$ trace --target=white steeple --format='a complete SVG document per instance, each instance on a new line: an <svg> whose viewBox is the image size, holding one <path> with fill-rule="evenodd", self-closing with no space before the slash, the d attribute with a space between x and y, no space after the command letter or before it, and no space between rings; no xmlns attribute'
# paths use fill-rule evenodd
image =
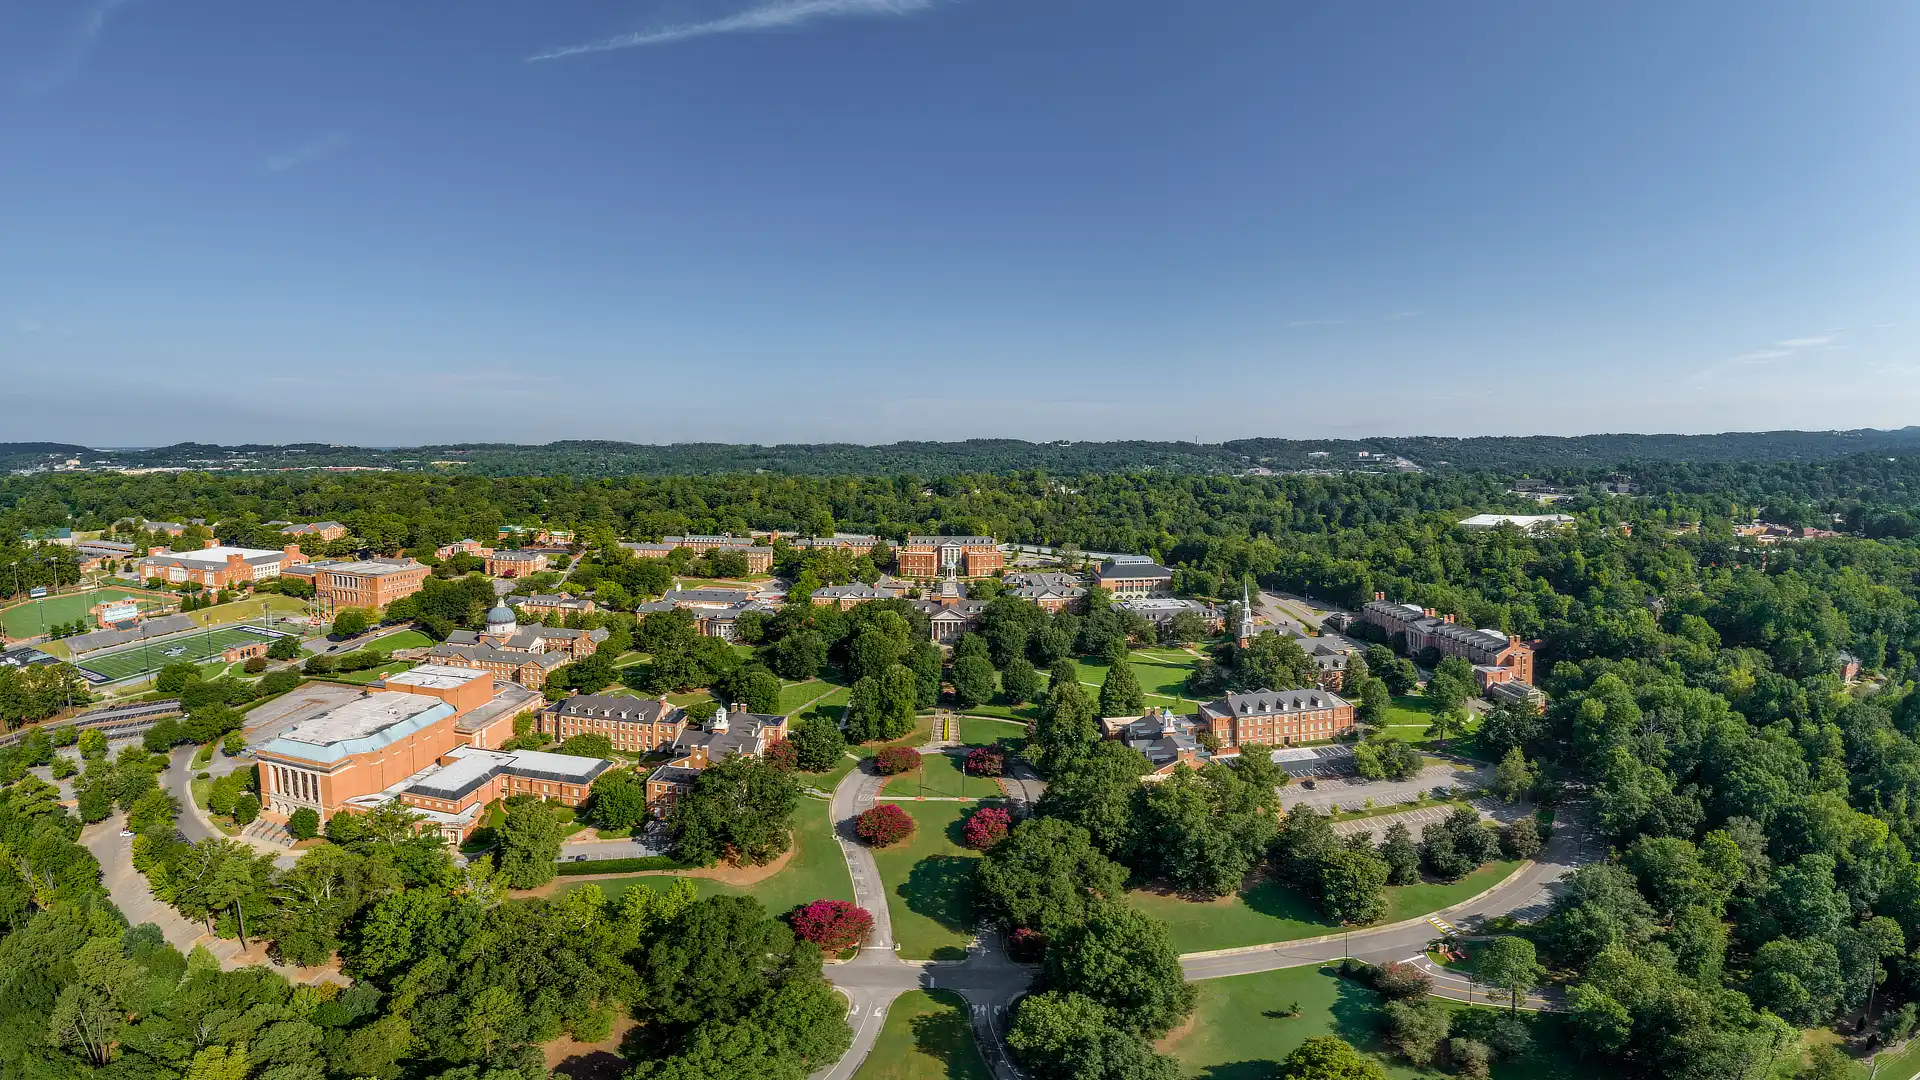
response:
<svg viewBox="0 0 1920 1080"><path fill-rule="evenodd" d="M1239 638L1243 643L1251 640L1254 635L1254 622L1249 590L1243 581L1243 600L1239 632Z"/></svg>

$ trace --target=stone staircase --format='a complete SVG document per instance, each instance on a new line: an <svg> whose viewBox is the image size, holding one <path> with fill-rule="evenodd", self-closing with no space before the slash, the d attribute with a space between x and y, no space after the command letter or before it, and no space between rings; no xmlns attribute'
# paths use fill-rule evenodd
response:
<svg viewBox="0 0 1920 1080"><path fill-rule="evenodd" d="M242 835L250 838L272 843L285 847L292 847L295 841L283 824L262 817L256 819L242 830Z"/></svg>

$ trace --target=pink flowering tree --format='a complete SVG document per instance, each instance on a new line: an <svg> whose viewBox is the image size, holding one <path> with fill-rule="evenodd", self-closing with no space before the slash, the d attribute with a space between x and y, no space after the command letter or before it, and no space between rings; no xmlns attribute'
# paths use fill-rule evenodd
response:
<svg viewBox="0 0 1920 1080"><path fill-rule="evenodd" d="M993 847L1005 839L1012 825L1011 815L1002 808L989 806L978 809L968 818L963 828L963 842L969 848L984 851Z"/></svg>
<svg viewBox="0 0 1920 1080"><path fill-rule="evenodd" d="M790 920L795 936L818 946L823 954L831 956L863 944L870 938L874 927L873 917L866 909L842 900L820 899L793 911Z"/></svg>

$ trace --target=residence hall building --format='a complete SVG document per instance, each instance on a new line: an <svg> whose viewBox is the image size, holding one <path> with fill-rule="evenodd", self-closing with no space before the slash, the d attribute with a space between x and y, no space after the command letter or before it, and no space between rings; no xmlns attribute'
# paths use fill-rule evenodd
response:
<svg viewBox="0 0 1920 1080"><path fill-rule="evenodd" d="M1193 718L1162 708L1149 708L1141 717L1103 718L1101 722L1106 737L1118 740L1146 756L1154 769L1143 778L1150 780L1164 779L1182 764L1196 769L1211 759L1211 754L1197 741Z"/></svg>
<svg viewBox="0 0 1920 1080"><path fill-rule="evenodd" d="M1094 573L1094 583L1110 592L1116 600L1166 597L1172 594L1173 571L1148 560L1131 558L1116 558L1101 565Z"/></svg>
<svg viewBox="0 0 1920 1080"><path fill-rule="evenodd" d="M576 597L566 593L555 594L535 594L508 598L512 605L518 608L522 613L544 618L547 614L558 614L563 617L569 614L591 614L599 610L591 599Z"/></svg>
<svg viewBox="0 0 1920 1080"><path fill-rule="evenodd" d="M491 674L430 665L387 678L381 688L299 720L257 750L262 801L270 813L282 817L304 807L316 810L324 820L343 810L364 810L401 796L412 784L436 770L457 751L476 751L476 735L491 738L503 724L510 735L513 711L493 709L497 699ZM478 729L459 720L491 712L494 721ZM534 794L570 798L565 790L538 791Z"/></svg>
<svg viewBox="0 0 1920 1080"><path fill-rule="evenodd" d="M895 591L855 582L849 584L825 586L810 593L810 602L816 606L832 606L844 612L858 604L869 601L892 599L900 595Z"/></svg>
<svg viewBox="0 0 1920 1080"><path fill-rule="evenodd" d="M485 556L485 572L488 576L505 578L522 577L547 570L550 564L545 552L514 549L499 549Z"/></svg>
<svg viewBox="0 0 1920 1080"><path fill-rule="evenodd" d="M657 817L667 816L680 796L690 789L699 772L714 763L736 754L758 757L787 737L787 720L782 716L731 711L723 708L716 712L705 727L684 727L670 746L675 757L649 774L646 785L646 797L650 812Z"/></svg>
<svg viewBox="0 0 1920 1080"><path fill-rule="evenodd" d="M169 584L197 584L214 589L230 589L248 587L252 582L278 578L288 567L306 562L307 558L296 544L290 544L278 551L217 545L194 551L171 551L154 547L137 565L139 577L144 580L157 578Z"/></svg>
<svg viewBox="0 0 1920 1080"><path fill-rule="evenodd" d="M1333 739L1354 730L1356 710L1350 702L1328 691L1317 689L1233 693L1201 707L1195 717L1196 726L1211 731L1219 740L1223 753L1249 743L1280 746Z"/></svg>
<svg viewBox="0 0 1920 1080"><path fill-rule="evenodd" d="M1008 594L1033 604L1050 614L1065 610L1078 610L1083 607L1088 593L1084 580L1078 575L1064 572L1049 571L1045 572L1018 572L1006 574L1002 581Z"/></svg>
<svg viewBox="0 0 1920 1080"><path fill-rule="evenodd" d="M644 753L670 748L688 723L687 712L664 699L645 700L627 696L575 694L548 706L538 718L539 730L562 741L580 734L598 734L606 736L617 750Z"/></svg>
<svg viewBox="0 0 1920 1080"><path fill-rule="evenodd" d="M284 535L300 538L312 537L320 541L331 541L345 538L349 533L348 527L334 520L301 524L288 524L279 531Z"/></svg>
<svg viewBox="0 0 1920 1080"><path fill-rule="evenodd" d="M472 555L483 559L493 554L494 549L469 538L436 547L435 557L444 560L460 554Z"/></svg>
<svg viewBox="0 0 1920 1080"><path fill-rule="evenodd" d="M436 664L485 670L532 690L540 690L552 669L593 654L610 633L604 628L592 630L552 628L540 626L520 627L512 609L498 605L487 613L486 629L479 632L460 630L450 633L446 641L427 650L428 657Z"/></svg>
<svg viewBox="0 0 1920 1080"><path fill-rule="evenodd" d="M981 536L909 536L896 553L897 570L900 577L919 580L936 580L947 576L949 569L959 578L980 578L999 574L1004 568L1004 555L994 538Z"/></svg>
<svg viewBox="0 0 1920 1080"><path fill-rule="evenodd" d="M1432 648L1444 655L1461 657L1473 665L1479 688L1483 693L1492 685L1509 681L1533 683L1534 653L1530 646L1497 630L1469 628L1456 624L1452 615L1440 616L1432 609L1423 609L1415 605L1386 601L1384 593L1375 593L1375 599L1363 606L1360 620L1383 630L1389 638L1404 634L1406 652L1411 655Z"/></svg>
<svg viewBox="0 0 1920 1080"><path fill-rule="evenodd" d="M379 558L370 560L313 562L288 570L289 574L309 578L314 584L316 604L330 609L353 608L380 609L399 599L419 591L430 571L427 566L411 558L388 559Z"/></svg>

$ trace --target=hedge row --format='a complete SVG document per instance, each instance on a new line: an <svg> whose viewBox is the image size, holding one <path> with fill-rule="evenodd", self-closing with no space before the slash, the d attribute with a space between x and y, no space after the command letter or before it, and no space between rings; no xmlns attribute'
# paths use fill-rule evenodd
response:
<svg viewBox="0 0 1920 1080"><path fill-rule="evenodd" d="M697 865L666 856L651 856L561 863L557 865L557 873L562 876L574 876L610 873L627 873L644 871L689 869Z"/></svg>

